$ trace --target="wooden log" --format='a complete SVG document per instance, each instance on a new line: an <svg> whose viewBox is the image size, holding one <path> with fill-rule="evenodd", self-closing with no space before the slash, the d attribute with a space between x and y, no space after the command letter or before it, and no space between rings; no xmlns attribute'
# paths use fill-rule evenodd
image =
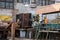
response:
<svg viewBox="0 0 60 40"><path fill-rule="evenodd" d="M13 19L11 27L11 40L14 40L15 38L15 25L16 19L16 15L18 11L19 10L15 9L12 11L12 17Z"/></svg>
<svg viewBox="0 0 60 40"><path fill-rule="evenodd" d="M11 40L14 40L15 34L15 30L14 23L12 23L11 28Z"/></svg>

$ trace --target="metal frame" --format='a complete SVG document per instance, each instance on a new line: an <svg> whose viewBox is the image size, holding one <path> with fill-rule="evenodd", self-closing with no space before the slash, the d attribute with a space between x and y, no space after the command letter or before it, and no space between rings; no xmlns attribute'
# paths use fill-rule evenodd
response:
<svg viewBox="0 0 60 40"><path fill-rule="evenodd" d="M60 33L57 31L53 32L55 31L46 31L47 35L46 36L46 40L48 40L48 38L49 33ZM36 40L38 40L38 37L41 32L46 32L44 31L40 31L37 33L37 37ZM47 13L46 14L44 13L41 15L46 15ZM59 11L58 10L57 17L59 14L58 15ZM51 12L54 13L56 12ZM49 12L49 14L50 14L50 13ZM43 19L43 16L42 17ZM58 22L57 21L57 23L58 23ZM50 35L49 37L50 38ZM50 40L52 39L49 39ZM55 40L55 39L54 38L54 40ZM57 40L57 39L56 38L56 40Z"/></svg>

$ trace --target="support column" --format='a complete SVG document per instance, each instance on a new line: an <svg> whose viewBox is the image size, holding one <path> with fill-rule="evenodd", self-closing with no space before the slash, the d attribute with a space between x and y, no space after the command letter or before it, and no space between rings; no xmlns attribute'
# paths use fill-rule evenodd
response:
<svg viewBox="0 0 60 40"><path fill-rule="evenodd" d="M11 40L14 40L15 38L15 30L14 23L12 23L11 28Z"/></svg>
<svg viewBox="0 0 60 40"><path fill-rule="evenodd" d="M11 31L11 40L14 40L15 38L15 27L16 19L16 15L18 11L19 10L14 9L12 12L12 20Z"/></svg>

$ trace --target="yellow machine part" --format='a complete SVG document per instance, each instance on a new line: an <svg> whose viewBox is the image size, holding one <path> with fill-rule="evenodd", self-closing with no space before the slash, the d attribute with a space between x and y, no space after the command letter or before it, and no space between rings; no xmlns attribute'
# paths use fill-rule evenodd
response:
<svg viewBox="0 0 60 40"><path fill-rule="evenodd" d="M5 21L10 21L11 20L11 16L1 15L0 18L0 20Z"/></svg>

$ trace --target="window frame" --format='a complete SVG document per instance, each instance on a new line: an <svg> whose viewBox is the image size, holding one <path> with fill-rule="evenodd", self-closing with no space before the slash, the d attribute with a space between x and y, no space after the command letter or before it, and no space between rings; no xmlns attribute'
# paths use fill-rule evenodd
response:
<svg viewBox="0 0 60 40"><path fill-rule="evenodd" d="M0 0L0 2L4 2L6 4L4 6L6 7L0 7L1 8L6 9L14 9L14 4L14 0L11 2L10 0L8 1L5 0L5 1ZM6 3L9 3L9 8L7 8ZM12 7L13 8L11 8L10 3L12 3L13 4Z"/></svg>
<svg viewBox="0 0 60 40"><path fill-rule="evenodd" d="M25 4L26 3L30 4L30 0L19 0L21 1L17 0L17 3L21 3Z"/></svg>
<svg viewBox="0 0 60 40"><path fill-rule="evenodd" d="M43 6L53 4L55 3L55 1L49 0L38 0L36 1L37 3L36 4ZM44 1L44 3L42 2ZM39 1L40 1L40 2L39 3Z"/></svg>

